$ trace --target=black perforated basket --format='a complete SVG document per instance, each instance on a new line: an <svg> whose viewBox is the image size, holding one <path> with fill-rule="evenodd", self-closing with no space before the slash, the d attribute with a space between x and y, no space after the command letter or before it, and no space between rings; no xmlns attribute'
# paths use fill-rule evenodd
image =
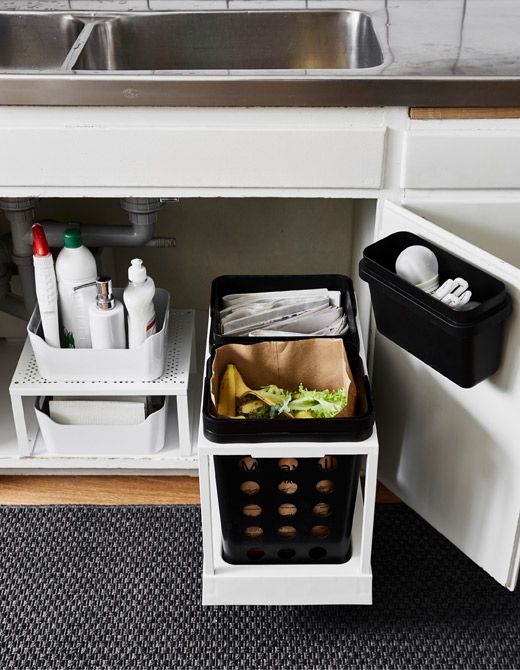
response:
<svg viewBox="0 0 520 670"><path fill-rule="evenodd" d="M359 478L360 456L329 455L322 458L253 458L249 456L215 456L214 460L223 540L223 557L227 562L236 564L325 563L344 563L351 558L351 531Z"/></svg>

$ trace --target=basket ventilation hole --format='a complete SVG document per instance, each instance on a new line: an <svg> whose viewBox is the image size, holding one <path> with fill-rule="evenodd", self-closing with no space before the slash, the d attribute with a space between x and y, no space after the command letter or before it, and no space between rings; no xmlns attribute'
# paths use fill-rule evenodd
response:
<svg viewBox="0 0 520 670"><path fill-rule="evenodd" d="M250 517L255 517L260 516L262 512L262 508L258 505L254 504L248 504L243 507L242 511L245 516Z"/></svg>
<svg viewBox="0 0 520 670"><path fill-rule="evenodd" d="M263 534L263 530L261 527L257 526L248 526L244 531L244 535L248 538L258 538L262 536Z"/></svg>
<svg viewBox="0 0 520 670"><path fill-rule="evenodd" d="M281 504L278 508L278 513L282 516L286 517L290 517L294 516L297 512L297 506L291 503L283 503L285 504Z"/></svg>
<svg viewBox="0 0 520 670"><path fill-rule="evenodd" d="M265 553L263 549L259 548L251 548L246 552L247 557L251 560L258 560L264 557Z"/></svg>
<svg viewBox="0 0 520 670"><path fill-rule="evenodd" d="M282 559L286 560L290 559L294 557L296 553L294 549L287 547L283 548L278 551L278 557Z"/></svg>
<svg viewBox="0 0 520 670"><path fill-rule="evenodd" d="M295 527L287 525L288 526L282 526L278 528L277 533L279 537L286 539L293 539L296 535L297 532Z"/></svg>
<svg viewBox="0 0 520 670"><path fill-rule="evenodd" d="M332 493L335 489L335 486L333 481L329 480L321 480L317 482L316 486L316 490L320 493L324 494L328 494Z"/></svg>
<svg viewBox="0 0 520 670"><path fill-rule="evenodd" d="M337 461L336 457L332 456L323 456L319 461L319 466L322 471L332 471L336 469L337 465Z"/></svg>
<svg viewBox="0 0 520 670"><path fill-rule="evenodd" d="M321 559L325 557L327 555L327 551L322 547L315 547L309 550L309 557L315 560Z"/></svg>
<svg viewBox="0 0 520 670"><path fill-rule="evenodd" d="M292 471L298 469L298 460L294 458L282 458L278 460L278 466L281 470L286 471Z"/></svg>
<svg viewBox="0 0 520 670"><path fill-rule="evenodd" d="M316 516L323 517L328 517L331 513L331 505L325 502L320 502L313 506L313 512Z"/></svg>
<svg viewBox="0 0 520 670"><path fill-rule="evenodd" d="M257 470L258 466L258 461L251 457L247 456L239 459L239 467L241 471L248 472L252 472Z"/></svg>
<svg viewBox="0 0 520 670"><path fill-rule="evenodd" d="M258 493L260 489L259 483L252 481L245 481L240 485L240 489L242 493L249 496L254 495Z"/></svg>
<svg viewBox="0 0 520 670"><path fill-rule="evenodd" d="M294 481L290 480L284 480L278 484L278 490L282 493L286 495L290 495L295 493L298 489L298 485Z"/></svg>
<svg viewBox="0 0 520 670"><path fill-rule="evenodd" d="M311 528L311 535L314 537L318 538L323 539L329 536L330 532L330 530L328 526L324 525L317 525Z"/></svg>

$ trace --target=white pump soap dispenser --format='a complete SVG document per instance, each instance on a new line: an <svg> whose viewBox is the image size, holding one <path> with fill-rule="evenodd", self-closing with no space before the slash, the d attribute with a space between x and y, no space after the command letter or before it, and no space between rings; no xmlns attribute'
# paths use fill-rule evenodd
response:
<svg viewBox="0 0 520 670"><path fill-rule="evenodd" d="M128 272L129 283L124 292L123 298L128 314L128 345L130 349L138 347L149 337L157 331L156 315L153 301L155 294L155 285L153 279L149 277L141 259L132 259Z"/></svg>
<svg viewBox="0 0 520 670"><path fill-rule="evenodd" d="M101 276L95 281L97 294L96 302L91 304L89 308L89 322L93 349L121 349L126 348L125 328L124 319L124 308L120 301L115 300L112 291L112 282L109 276Z"/></svg>

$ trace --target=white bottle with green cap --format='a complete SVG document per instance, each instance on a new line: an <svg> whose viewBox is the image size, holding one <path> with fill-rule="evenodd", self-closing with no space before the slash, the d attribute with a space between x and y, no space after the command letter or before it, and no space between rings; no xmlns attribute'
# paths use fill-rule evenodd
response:
<svg viewBox="0 0 520 670"><path fill-rule="evenodd" d="M89 320L89 306L96 301L96 287L97 271L95 257L82 243L81 230L74 228L69 228L64 231L64 247L58 255L55 266L58 287L60 314L64 337L64 346L70 348L91 348L91 338Z"/></svg>

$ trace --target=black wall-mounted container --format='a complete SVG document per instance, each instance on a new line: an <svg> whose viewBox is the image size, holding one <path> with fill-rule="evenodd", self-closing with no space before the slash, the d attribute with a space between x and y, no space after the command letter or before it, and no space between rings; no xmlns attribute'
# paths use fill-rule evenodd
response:
<svg viewBox="0 0 520 670"><path fill-rule="evenodd" d="M423 238L408 232L397 232L367 247L359 267L360 278L368 281L377 328L381 333L461 387L470 388L490 376L500 367L504 323L512 309L511 299L501 281ZM472 298L481 304L469 311L456 311L399 277L395 272L395 263L400 253L410 245L422 245L434 251L439 264L439 280L441 285L448 278L462 277L467 280L473 294Z"/></svg>
<svg viewBox="0 0 520 670"><path fill-rule="evenodd" d="M252 458L248 456L214 456L223 541L223 557L227 562L236 564L325 563L345 563L351 556L351 531L359 476L360 456L330 456L322 458Z"/></svg>

